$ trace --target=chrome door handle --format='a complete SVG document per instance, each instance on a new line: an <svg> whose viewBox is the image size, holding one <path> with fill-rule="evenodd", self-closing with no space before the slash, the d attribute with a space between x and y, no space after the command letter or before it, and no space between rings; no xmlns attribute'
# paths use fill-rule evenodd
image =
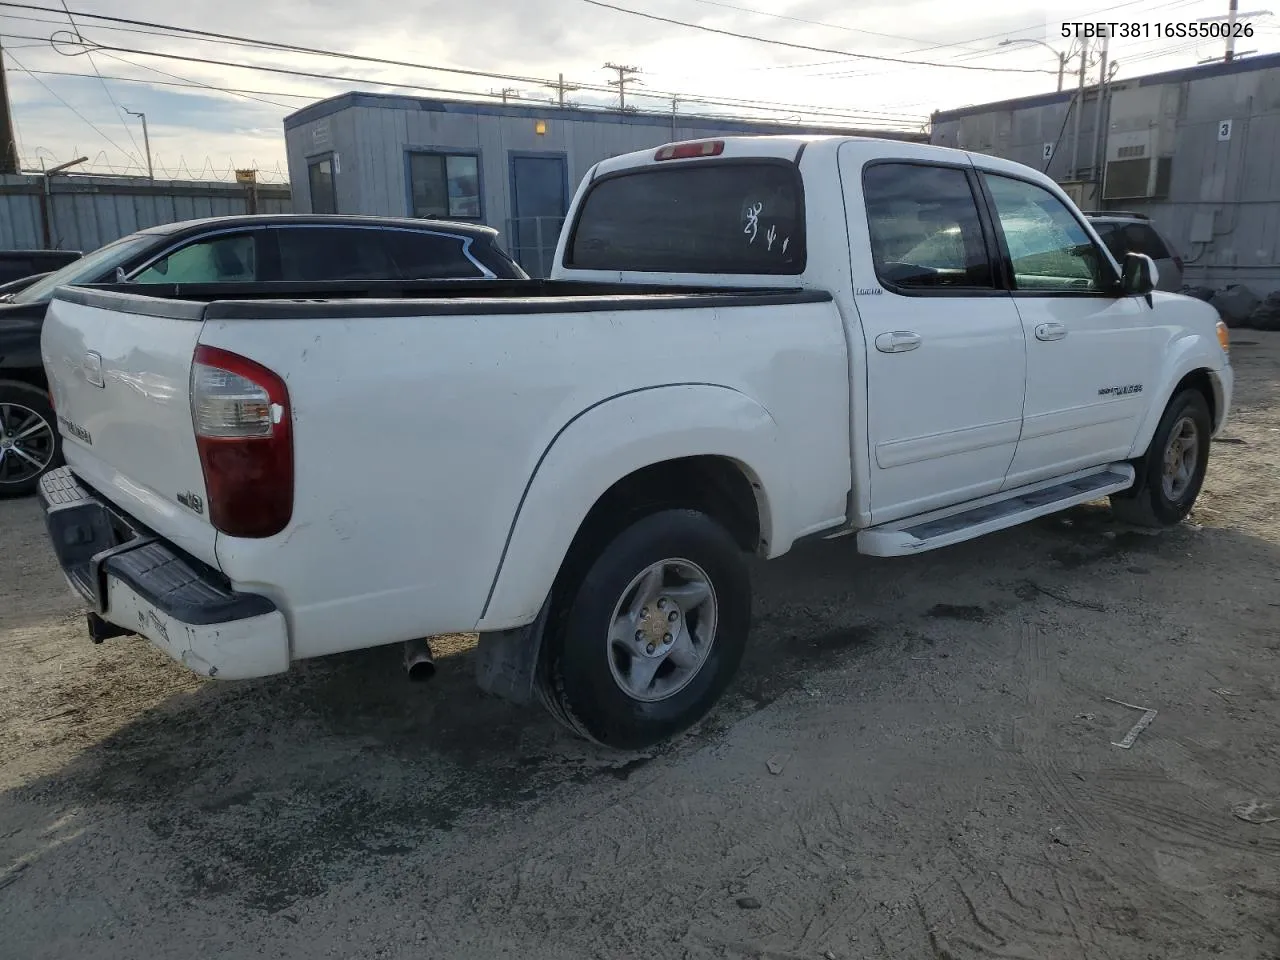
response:
<svg viewBox="0 0 1280 960"><path fill-rule="evenodd" d="M884 353L900 353L914 350L921 345L922 339L919 334L909 331L893 331L877 335L875 342L876 349Z"/></svg>
<svg viewBox="0 0 1280 960"><path fill-rule="evenodd" d="M1034 331L1037 339L1043 341L1054 341L1062 339L1067 335L1068 331L1064 324L1054 322L1038 324Z"/></svg>

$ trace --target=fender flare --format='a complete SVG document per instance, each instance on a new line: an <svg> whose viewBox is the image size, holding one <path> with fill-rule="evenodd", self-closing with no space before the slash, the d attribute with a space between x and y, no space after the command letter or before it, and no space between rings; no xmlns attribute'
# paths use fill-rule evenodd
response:
<svg viewBox="0 0 1280 960"><path fill-rule="evenodd" d="M640 469L665 461L694 456L722 456L739 464L753 484L760 510L761 536L772 545L786 535L790 485L777 422L761 404L733 388L707 383L685 383L647 387L609 397L579 412L564 425L548 445L533 470L515 514L477 628L479 632L501 631L530 623L543 606L574 537L593 506L614 484Z"/></svg>
<svg viewBox="0 0 1280 960"><path fill-rule="evenodd" d="M1140 458L1146 453L1156 429L1178 385L1186 376L1199 370L1207 371L1213 385L1215 413L1214 432L1219 428L1224 412L1224 389L1218 373L1221 363L1221 349L1215 340L1211 344L1202 334L1192 334L1171 343L1158 381L1160 388L1155 401L1150 404L1130 450L1130 458Z"/></svg>

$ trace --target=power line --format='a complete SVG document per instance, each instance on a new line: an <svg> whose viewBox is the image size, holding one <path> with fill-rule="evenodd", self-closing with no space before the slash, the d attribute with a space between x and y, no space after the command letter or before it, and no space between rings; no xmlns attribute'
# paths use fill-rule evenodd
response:
<svg viewBox="0 0 1280 960"><path fill-rule="evenodd" d="M112 94L106 83L103 79L91 53L87 53L88 59L108 99L116 111L117 116L133 144L136 151L140 153L140 148L130 126L125 119L121 107ZM83 40L82 36L66 0L60 0L67 18L77 39Z"/></svg>
<svg viewBox="0 0 1280 960"><path fill-rule="evenodd" d="M1018 33L1023 33L1029 30L1039 29L1044 24L1036 24L1026 27L1014 28L963 40L923 47L905 51L906 55L960 46L998 38L1005 38ZM1106 8L1097 9L1078 15L1078 19L1083 21L1094 15L1108 14L1115 10L1146 3L1148 0L1128 0ZM883 71L838 71L827 73L813 74L813 78L842 78L883 75ZM1152 7L1152 11L1170 7L1175 7L1195 0L1170 0Z"/></svg>
<svg viewBox="0 0 1280 960"><path fill-rule="evenodd" d="M97 14L81 13L80 17L137 27L164 30L198 39L232 43L382 65L449 73L535 85L550 85L549 80L482 71L417 63L336 51L174 26L148 21ZM664 100L676 95L683 101L715 105L734 106L729 98L698 97L678 91L654 91L635 94ZM855 114L806 105L787 105L816 115L819 110L831 117L864 118L870 116L868 111ZM93 43L94 49L179 59L178 55ZM30 4L0 0L0 7L46 12L50 12L49 8ZM270 69L197 58L185 58L190 62L205 62L210 64L251 69ZM580 89L593 92L612 92L609 87L595 84L580 83ZM384 86L421 90L431 90L426 87L366 80ZM772 109L773 103L769 101L741 101L759 109ZM471 96L484 95L481 91L434 90L443 93L460 93ZM296 71L296 75L314 77L318 75ZM271 68L269 72L283 72L278 68ZM1019 71L1029 73L1046 71Z"/></svg>
<svg viewBox="0 0 1280 960"><path fill-rule="evenodd" d="M118 151L132 160L128 152L121 147L98 127L89 120L76 108L58 94L48 85L33 74L15 57L7 52L11 61L60 102L70 110L81 120Z"/></svg>
<svg viewBox="0 0 1280 960"><path fill-rule="evenodd" d="M927 41L901 35L875 31L789 15L774 13L714 0L695 0L695 2L710 6L747 13L753 15L853 33L858 33L888 39L902 40L913 43L927 43Z"/></svg>
<svg viewBox="0 0 1280 960"><path fill-rule="evenodd" d="M868 60L909 65L972 71L1027 74L1048 73L1052 71L1035 69L984 67L972 65L910 60L902 58L858 53L761 37L674 19L619 6L599 0L580 0L592 6L646 19L686 28L765 44L815 52L832 54L853 59Z"/></svg>
<svg viewBox="0 0 1280 960"><path fill-rule="evenodd" d="M158 86L164 86L195 89L207 89L217 92L243 94L260 94L264 96L289 97L314 101L318 95L311 93L300 93L281 91L212 86L194 81L186 82L168 81L145 78L108 75L104 78L113 82L126 82ZM28 72L37 76L44 76L78 78L92 78L92 74L63 71L50 71L34 70ZM121 58L117 58L123 63L132 63ZM278 105L285 109L292 109L286 105ZM271 101L260 101L274 105ZM28 45L28 49L37 45ZM136 65L146 69L145 65Z"/></svg>
<svg viewBox="0 0 1280 960"><path fill-rule="evenodd" d="M274 73L345 84L349 89L353 83L432 93L485 98L492 96L484 91L434 88L410 84L293 70L262 65L240 64L208 58L198 58L181 55L97 45L97 51L120 50L139 55L169 58L231 68ZM731 99L704 98L681 94L686 102L725 107L740 111L757 110L786 113L802 112L819 119L869 125L899 125L913 129L928 118L922 116L915 118L880 116L869 113L847 113L800 105L774 104ZM734 114L736 119L778 123L780 118L745 114ZM547 106L548 100L510 94L508 100ZM208 85L207 89L230 93L246 92L242 89ZM247 92L278 96L302 96L280 91L254 91ZM113 79L167 85L156 81L118 77ZM657 115L657 111L639 111L645 115ZM67 73L68 76L92 76L88 74ZM644 93L645 97L657 96L655 93ZM126 63L133 63L123 58L116 58ZM61 51L65 56L77 56ZM319 95L308 95L312 99Z"/></svg>
<svg viewBox="0 0 1280 960"><path fill-rule="evenodd" d="M204 83L164 71L146 64L140 64L111 53L103 53L109 58L125 64L176 80L186 81L187 85L204 88L218 92L230 93L251 100L284 109L291 109L288 105L269 100L265 100L241 91L232 90L214 85Z"/></svg>
<svg viewBox="0 0 1280 960"><path fill-rule="evenodd" d="M223 60L132 48L94 44L94 50L116 52L231 68L347 83L362 83L374 86L477 97L486 97L490 95L482 91L433 88L421 85L298 70L261 64L235 63ZM685 101L743 109L752 109L776 112L795 112L799 110L814 116L847 121L872 121L878 123L911 123L910 118L876 118L870 110L858 113L836 111L823 107L777 104L766 101L749 101L730 98L699 97L687 94L677 94ZM546 104L547 100L513 95L510 99L531 103ZM637 95L648 97L670 97L670 93L655 91Z"/></svg>

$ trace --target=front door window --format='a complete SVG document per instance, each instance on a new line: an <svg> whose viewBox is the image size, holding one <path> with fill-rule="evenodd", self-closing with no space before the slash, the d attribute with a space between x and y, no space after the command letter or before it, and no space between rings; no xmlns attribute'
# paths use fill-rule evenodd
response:
<svg viewBox="0 0 1280 960"><path fill-rule="evenodd" d="M1107 286L1106 270L1097 248L1079 221L1057 197L1042 187L1023 181L987 173L985 178L1009 252L1013 270L1015 289L1021 291L1043 291L1100 292Z"/></svg>

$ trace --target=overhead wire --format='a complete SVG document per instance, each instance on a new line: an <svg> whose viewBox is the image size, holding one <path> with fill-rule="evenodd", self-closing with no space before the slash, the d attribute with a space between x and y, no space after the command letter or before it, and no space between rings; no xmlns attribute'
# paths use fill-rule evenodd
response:
<svg viewBox="0 0 1280 960"><path fill-rule="evenodd" d="M489 99L496 99L498 95L483 91L441 88L376 79L298 70L261 64L237 63L223 60L90 43L95 51L110 56L112 51L239 69L347 84L363 84L368 86ZM924 116L878 115L872 112L848 112L797 104L779 104L734 98L720 98L679 95L684 102L726 107L731 109L786 113L799 112L821 120L867 126L900 126L913 129L928 119ZM508 94L507 100L529 104L552 106L550 99ZM63 48L72 44L55 38L54 49L66 56L80 56L80 52L69 52ZM737 114L739 120L757 119L779 123L779 117L762 117ZM208 89L224 92L236 92L226 87L200 84ZM651 116L668 116L667 111L636 111ZM121 57L116 59L129 64L134 62Z"/></svg>
<svg viewBox="0 0 1280 960"><path fill-rule="evenodd" d="M125 118L125 114L121 106L116 100L100 73L91 53L88 53L88 59L101 85L103 90L116 112L117 116L133 144L135 151L140 155L142 151L130 126ZM60 0L66 14L66 18L78 39L83 38L66 0Z"/></svg>
<svg viewBox="0 0 1280 960"><path fill-rule="evenodd" d="M925 66L937 68L1001 73L1033 74L1050 72L1037 69L988 67L963 64L910 60L900 57L856 53L837 49L757 36L676 19L620 6L600 0L581 0L579 1L595 7L654 21L743 40L800 50L832 54L853 59L876 61L920 67Z"/></svg>
<svg viewBox="0 0 1280 960"><path fill-rule="evenodd" d="M790 15L774 13L728 3L721 0L693 0L704 5L726 9L778 20L867 35L887 39L903 40L912 43L929 43L922 39L875 31L859 27L853 27Z"/></svg>
<svg viewBox="0 0 1280 960"><path fill-rule="evenodd" d="M109 52L103 52L103 55L118 62L176 80L187 81L187 85L203 88L219 92L232 93L237 96L283 109L292 109L289 105L266 99L240 91L236 91L214 85L208 84L162 70L146 64L141 64Z"/></svg>
<svg viewBox="0 0 1280 960"><path fill-rule="evenodd" d="M549 84L547 79L412 62L338 51L184 27L102 14L82 13L78 16L144 30L158 29L202 40L211 40L374 64L457 74L541 86ZM729 106L736 100L758 109L772 110L775 105L771 101L718 97L704 97L679 91L637 90L632 94L638 98L655 99L669 99L674 96L683 101ZM776 112L798 109L808 112L825 111L828 115L866 118L869 112L843 113L815 105L777 104L787 109ZM97 48L140 55L177 57L172 55L111 45L97 44ZM48 13L51 8L31 4L0 0L0 7ZM574 85L585 91L611 94L617 92L605 85L575 81ZM461 93L471 96L484 96L481 91L452 91L441 90L437 92ZM902 122L917 123L922 117L903 118ZM247 64L227 64L248 68ZM524 98L530 102L542 102L531 98ZM424 86L411 89L431 89ZM395 84L381 83L387 87Z"/></svg>
<svg viewBox="0 0 1280 960"><path fill-rule="evenodd" d="M77 116L81 120L112 146L127 157L129 156L128 152L118 144L95 124L86 117L75 107L62 97L47 84L29 71L24 64L9 53L9 58L16 66Z"/></svg>
<svg viewBox="0 0 1280 960"><path fill-rule="evenodd" d="M493 98L499 95L473 90L451 90L392 81L322 73L261 64L237 63L218 59L93 43L94 50L122 53L230 68L273 73L310 79L332 80L349 83L360 83L391 88ZM850 112L833 110L829 108L729 98L705 97L689 94L673 94L650 91L648 95L667 98L673 95L686 102L695 102L709 105L780 112L801 112L820 117L881 123L914 123L917 118L877 116L872 111ZM547 105L548 99L509 94L507 99ZM67 56L80 55L59 49L58 44L66 45L66 41L55 41L55 49Z"/></svg>

